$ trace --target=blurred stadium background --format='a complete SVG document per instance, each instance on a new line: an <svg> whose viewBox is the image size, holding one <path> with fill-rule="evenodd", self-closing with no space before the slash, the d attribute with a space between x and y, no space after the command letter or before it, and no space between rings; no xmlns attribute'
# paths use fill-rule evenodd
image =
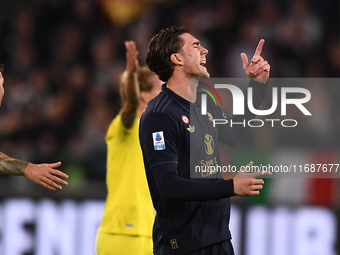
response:
<svg viewBox="0 0 340 255"><path fill-rule="evenodd" d="M118 85L119 78L125 67L125 55L124 40L136 40L140 54L140 64L144 63L148 43L152 36L161 29L173 25L186 25L209 51L207 64L211 77L245 77L239 54L244 51L251 57L260 37L266 40L262 56L271 63L271 77L302 77L337 78L340 73L340 2L336 0L227 0L194 1L161 0L0 0L0 62L5 64L5 94L0 113L0 151L13 157L36 163L62 161L61 169L69 175L69 185L59 192L51 192L33 184L24 177L0 176L0 255L93 255L96 230L101 218L106 192L105 181L106 149L104 138L108 125L120 108ZM231 225L237 255L332 255L339 254L340 190L337 179L275 179L266 181L265 188L259 197L234 198ZM308 88L316 99L309 106L313 114L312 119L302 119L295 131L264 129L253 130L250 138L237 149L222 147L225 164L244 165L251 160L265 164L285 161L291 163L340 163L340 123L339 104L340 87L317 84Z"/></svg>

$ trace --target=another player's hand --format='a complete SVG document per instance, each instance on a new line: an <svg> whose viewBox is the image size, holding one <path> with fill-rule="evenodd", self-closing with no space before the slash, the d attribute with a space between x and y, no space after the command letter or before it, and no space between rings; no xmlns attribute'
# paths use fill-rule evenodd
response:
<svg viewBox="0 0 340 255"><path fill-rule="evenodd" d="M50 190L54 191L57 189L61 190L62 188L61 186L56 183L58 183L63 185L67 185L68 183L64 180L60 179L59 177L67 179L68 175L54 168L60 167L61 163L62 162L57 162L59 163L45 164L35 164L29 163L26 168L24 172L24 175L33 182L42 186Z"/></svg>
<svg viewBox="0 0 340 255"><path fill-rule="evenodd" d="M250 163L237 174L233 180L234 184L234 194L238 196L248 196L259 195L264 183L263 179L256 179L256 177L265 176L271 175L273 173L269 172L261 172L247 173L246 171L247 167L248 169L252 167L253 163L252 160Z"/></svg>
<svg viewBox="0 0 340 255"><path fill-rule="evenodd" d="M251 58L251 63L249 64L247 55L245 53L241 53L241 57L243 64L243 68L245 72L248 77L253 79L258 82L262 83L266 83L267 79L269 78L270 70L270 66L267 61L264 60L261 56L262 49L265 41L264 39L261 39L257 47L254 55L252 59Z"/></svg>
<svg viewBox="0 0 340 255"><path fill-rule="evenodd" d="M126 58L127 62L126 69L129 75L136 71L139 65L138 59L138 55L139 53L137 49L136 45L134 41L125 41L126 53Z"/></svg>

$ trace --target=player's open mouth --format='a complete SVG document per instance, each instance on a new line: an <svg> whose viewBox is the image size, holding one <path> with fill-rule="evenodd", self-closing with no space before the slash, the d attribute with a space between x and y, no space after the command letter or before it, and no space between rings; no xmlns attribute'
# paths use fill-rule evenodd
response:
<svg viewBox="0 0 340 255"><path fill-rule="evenodd" d="M204 60L200 62L200 65L204 66L206 63L206 61Z"/></svg>

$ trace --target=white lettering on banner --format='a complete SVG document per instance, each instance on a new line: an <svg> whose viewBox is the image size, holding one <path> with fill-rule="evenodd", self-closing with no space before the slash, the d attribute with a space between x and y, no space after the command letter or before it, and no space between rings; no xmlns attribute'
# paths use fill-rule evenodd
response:
<svg viewBox="0 0 340 255"><path fill-rule="evenodd" d="M334 248L336 243L336 231L337 223L330 211L324 208L315 208L311 211L307 206L306 208L302 208L297 211L295 219L295 226L294 230L293 235L295 242L295 251L289 254L296 255L306 255L315 254L332 255L336 255L337 253Z"/></svg>
<svg viewBox="0 0 340 255"><path fill-rule="evenodd" d="M312 254L333 255L337 254L335 250L336 238L336 229L337 223L334 215L329 209L314 207L301 207L297 209L287 209L287 207L278 207L272 210L262 206L257 206L250 209L246 215L246 232L245 241L246 239L245 255L308 255Z"/></svg>
<svg viewBox="0 0 340 255"><path fill-rule="evenodd" d="M245 251L245 255L269 255L267 252L267 248L269 244L269 238L270 236L268 226L268 218L270 214L267 208L260 206L255 206L249 210L246 216L245 221L246 226L245 237L246 242Z"/></svg>
<svg viewBox="0 0 340 255"><path fill-rule="evenodd" d="M104 209L103 205L101 201L90 200L82 203L79 209L79 212L84 212L77 215L80 219L80 228L78 234L80 235L80 239L82 244L78 249L80 251L78 255L94 255L95 249L95 242L98 228L100 224L102 216L102 213Z"/></svg>
<svg viewBox="0 0 340 255"><path fill-rule="evenodd" d="M232 238L232 243L235 254L239 255L240 253L241 255L241 250L242 230L241 228L242 224L242 213L241 209L237 206L236 205L232 205L230 214L231 220L229 223L229 227L231 232Z"/></svg>
<svg viewBox="0 0 340 255"><path fill-rule="evenodd" d="M75 244L77 235L80 235L77 231L77 207L75 201L66 200L59 204L58 204L52 200L44 199L37 205L36 224L36 255L52 255L56 254L70 255L77 254L77 250Z"/></svg>
<svg viewBox="0 0 340 255"><path fill-rule="evenodd" d="M3 246L3 251L0 251L0 254L7 255L20 255L34 251L34 245L33 233L25 229L25 225L34 223L34 204L33 200L21 199L10 199L6 200L3 206L3 229L2 234Z"/></svg>
<svg viewBox="0 0 340 255"><path fill-rule="evenodd" d="M37 202L30 199L6 199L0 205L0 255L21 255L27 253L38 255L95 255L95 245L97 230L100 223L104 207L104 200L86 200L79 202L72 200L64 200L59 202L49 199L44 199ZM336 228L337 222L335 215L330 209L315 207L295 207L279 206L275 207L255 206L245 210L233 204L231 212L230 227L233 239L232 240L236 254L244 255L309 255L313 254L336 255L335 247L337 238ZM27 223L35 227L35 232L27 229ZM244 250L244 254L240 252Z"/></svg>
<svg viewBox="0 0 340 255"><path fill-rule="evenodd" d="M33 253L37 255L53 255L57 254L62 255L95 255L95 239L104 208L104 201L100 200L87 200L81 203L71 200L65 200L60 203L53 200L46 199L36 202L30 199L6 199L3 204L0 204L0 255L21 255L25 253ZM33 224L36 229L35 234L25 229L25 224Z"/></svg>
<svg viewBox="0 0 340 255"><path fill-rule="evenodd" d="M3 209L1 203L0 206L0 255L2 250L3 252L3 240L2 242L3 238Z"/></svg>
<svg viewBox="0 0 340 255"><path fill-rule="evenodd" d="M271 213L272 220L270 221L270 225L272 228L274 233L276 233L277 234L273 235L272 243L272 249L273 253L270 255L286 255L290 254L292 247L291 245L286 245L288 244L292 244L294 241L290 232L292 225L293 224L291 220L292 220L290 209L287 207L285 207L281 206L283 207L279 207Z"/></svg>

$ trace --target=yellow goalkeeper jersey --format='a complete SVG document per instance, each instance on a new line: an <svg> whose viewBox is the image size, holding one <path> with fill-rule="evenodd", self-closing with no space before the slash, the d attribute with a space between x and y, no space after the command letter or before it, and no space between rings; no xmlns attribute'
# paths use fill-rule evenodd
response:
<svg viewBox="0 0 340 255"><path fill-rule="evenodd" d="M108 191L103 217L99 228L99 232L116 234L135 235L148 237L152 237L152 228L155 215L149 191L145 173L142 152L140 147L138 134L139 126L139 118L135 120L132 128L126 129L122 122L122 111L114 119L110 125L105 139L107 144L107 170L106 183Z"/></svg>

